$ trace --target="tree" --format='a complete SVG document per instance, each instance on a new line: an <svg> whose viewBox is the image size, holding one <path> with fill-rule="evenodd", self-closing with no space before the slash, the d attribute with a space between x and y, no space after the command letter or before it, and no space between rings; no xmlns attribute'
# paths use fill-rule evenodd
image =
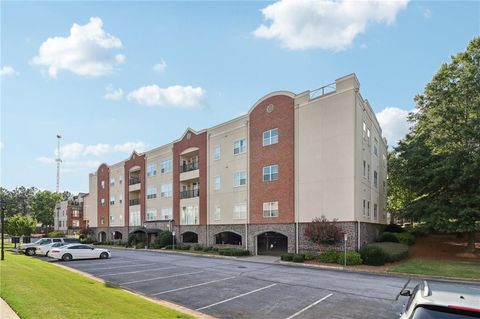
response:
<svg viewBox="0 0 480 319"><path fill-rule="evenodd" d="M475 251L475 232L479 230L480 216L480 46L480 37L472 40L465 51L454 56L450 63L442 65L431 81L427 84L423 93L415 98L417 112L411 114L409 119L412 124L411 131L395 150L401 164L399 171L400 182L414 197L408 199L403 209L403 216L420 218L434 229L441 231L466 233L468 237L468 250Z"/></svg>
<svg viewBox="0 0 480 319"><path fill-rule="evenodd" d="M11 216L5 220L5 229L8 234L12 236L30 236L34 231L36 227L36 221L30 216L15 215Z"/></svg>
<svg viewBox="0 0 480 319"><path fill-rule="evenodd" d="M403 173L405 164L403 159L399 158L393 150L387 153L388 180L387 181L388 187L387 200L387 204L388 210L391 214L391 222L392 224L404 209L408 202L410 202L415 196L412 191L405 183L403 179Z"/></svg>
<svg viewBox="0 0 480 319"><path fill-rule="evenodd" d="M306 239L315 244L320 245L331 245L336 243L340 241L343 237L343 231L335 225L336 220L333 220L333 222L328 221L326 217L322 215L321 218L316 218L310 223L306 226L304 234Z"/></svg>
<svg viewBox="0 0 480 319"><path fill-rule="evenodd" d="M33 187L27 188L22 186L14 189L10 191L4 188L0 188L0 195L2 199L6 200L7 205L6 208L6 216L11 216L19 214L23 215L27 215L32 212L31 205L33 199L37 190L37 189Z"/></svg>
<svg viewBox="0 0 480 319"><path fill-rule="evenodd" d="M36 219L44 226L50 226L54 224L54 215L55 205L63 199L62 194L58 194L47 190L37 192L33 200L32 205L33 214Z"/></svg>

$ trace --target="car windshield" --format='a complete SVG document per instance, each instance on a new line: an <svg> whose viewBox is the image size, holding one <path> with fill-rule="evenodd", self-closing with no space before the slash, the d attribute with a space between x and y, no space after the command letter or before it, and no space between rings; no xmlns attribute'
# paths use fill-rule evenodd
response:
<svg viewBox="0 0 480 319"><path fill-rule="evenodd" d="M442 307L430 308L432 307L425 307L419 306L415 311L412 319L463 319L480 318L480 314L471 314L464 311L456 310L450 308Z"/></svg>
<svg viewBox="0 0 480 319"><path fill-rule="evenodd" d="M41 239L40 241L36 242L38 245L45 245L51 243L50 239Z"/></svg>
<svg viewBox="0 0 480 319"><path fill-rule="evenodd" d="M64 242L67 243L79 243L79 240L76 238L64 238Z"/></svg>

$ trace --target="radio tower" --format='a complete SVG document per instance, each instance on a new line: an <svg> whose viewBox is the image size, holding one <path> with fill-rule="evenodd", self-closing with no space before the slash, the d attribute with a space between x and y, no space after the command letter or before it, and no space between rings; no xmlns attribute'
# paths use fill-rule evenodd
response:
<svg viewBox="0 0 480 319"><path fill-rule="evenodd" d="M56 191L57 195L59 193L60 175L60 163L62 162L60 154L60 140L62 137L61 135L57 134L57 156L56 160L57 166L56 185Z"/></svg>

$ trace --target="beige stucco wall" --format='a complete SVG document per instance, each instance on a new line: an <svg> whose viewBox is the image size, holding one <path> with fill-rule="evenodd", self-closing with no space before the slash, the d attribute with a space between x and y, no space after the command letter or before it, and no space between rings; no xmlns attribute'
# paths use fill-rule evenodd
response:
<svg viewBox="0 0 480 319"><path fill-rule="evenodd" d="M246 219L234 219L233 216L234 205L244 203L248 205L248 173L247 166L249 145L248 144L248 131L247 127L248 119L247 115L241 117L212 128L207 131L208 164L207 171L208 177L207 186L209 192L207 196L208 214L208 220L210 224L241 224L246 222ZM238 187L234 187L234 173L240 171L245 171L247 176L247 185ZM247 142L247 152L242 154L234 155L234 141L245 138ZM214 150L218 145L221 149L221 156L220 160L214 160ZM220 190L215 190L214 180L216 176L220 176L221 186ZM214 218L216 207L220 207L220 220Z"/></svg>
<svg viewBox="0 0 480 319"><path fill-rule="evenodd" d="M87 222L89 227L97 227L97 174L89 174L89 191L88 195L84 199L84 218Z"/></svg>
<svg viewBox="0 0 480 319"><path fill-rule="evenodd" d="M162 209L168 208L173 210L173 191L175 191L172 186L172 196L168 197L161 197L161 185L170 183L173 184L173 160L172 162L171 171L162 173L161 170L161 163L165 160L172 160L173 156L173 144L168 144L145 153L146 155L146 167L147 173L149 165L155 164L157 172L155 176L146 176L146 186L145 191L147 192L149 187L155 187L157 191L156 198L150 199L145 198L146 202L146 207L145 214L147 214L149 210L156 210L157 216L157 220L163 219L162 214Z"/></svg>
<svg viewBox="0 0 480 319"><path fill-rule="evenodd" d="M110 197L114 197L114 203L112 206L110 203L110 198L108 199L109 207L109 222L111 227L117 227L125 226L124 209L125 201L125 188L124 163L120 162L109 167L109 175L110 179L114 178L115 180L113 185L110 184L110 180L106 182L109 183L109 187ZM120 204L120 197L123 200Z"/></svg>

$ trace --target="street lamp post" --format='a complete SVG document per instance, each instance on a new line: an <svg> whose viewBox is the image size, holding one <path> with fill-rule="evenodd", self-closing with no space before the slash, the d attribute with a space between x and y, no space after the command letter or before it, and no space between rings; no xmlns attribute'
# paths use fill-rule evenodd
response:
<svg viewBox="0 0 480 319"><path fill-rule="evenodd" d="M1 227L2 225L1 234L1 259L3 262L4 258L4 241L5 223L5 215L6 205L6 201L2 199L0 203L1 207Z"/></svg>

